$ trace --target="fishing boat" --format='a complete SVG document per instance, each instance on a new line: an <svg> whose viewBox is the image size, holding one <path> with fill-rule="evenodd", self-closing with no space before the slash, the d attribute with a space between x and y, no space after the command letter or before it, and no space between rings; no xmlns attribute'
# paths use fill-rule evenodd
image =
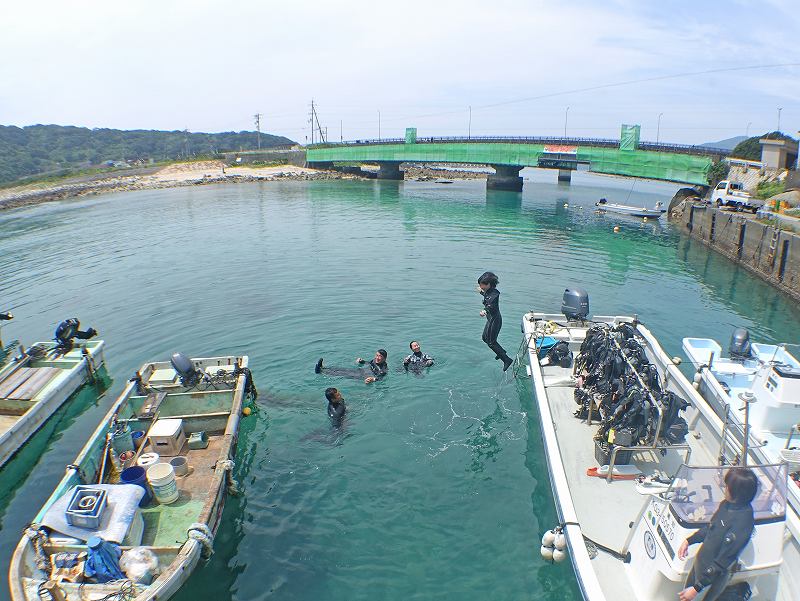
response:
<svg viewBox="0 0 800 601"><path fill-rule="evenodd" d="M712 339L687 337L683 339L683 348L696 370L694 385L715 413L724 421L728 436L744 441L745 420L754 440L753 452L765 461L774 462L784 461L788 464L791 479L789 501L800 512L800 362L787 349L787 344L750 343L749 331L738 327L733 333L728 348L728 357L723 356L721 345Z"/></svg>
<svg viewBox="0 0 800 601"><path fill-rule="evenodd" d="M800 519L787 503L786 463L766 463L724 434L723 422L694 389L651 332L634 316L589 316L588 295L582 289L566 289L561 314L532 312L525 314L522 325L527 358L559 523L542 537L542 556L557 562L570 558L583 599L590 601L674 601L685 584L698 547L691 546L687 560L677 552L682 542L708 522L724 497L721 479L735 460L744 458L760 483L754 501L755 531L740 556L729 585L745 599L748 588L754 599L790 601L800 598Z"/></svg>
<svg viewBox="0 0 800 601"><path fill-rule="evenodd" d="M80 323L76 320L67 320L59 325L55 341L37 342L26 350L21 345L11 344L7 347L0 346L7 360L0 363L0 466L4 465L25 442L86 382L94 380L97 372L104 364L104 342L100 340L76 339L79 330L71 325ZM6 322L13 317L8 313L3 313ZM88 334L93 335L95 331L90 329Z"/></svg>
<svg viewBox="0 0 800 601"><path fill-rule="evenodd" d="M639 207L624 204L610 203L605 198L601 198L595 205L598 212L608 212L636 217L659 218L662 214L666 212L661 201L656 202L653 208Z"/></svg>
<svg viewBox="0 0 800 601"><path fill-rule="evenodd" d="M37 515L14 551L8 575L12 601L38 601L43 593L63 601L80 601L88 599L165 600L175 594L203 558L209 558L228 492L234 492L233 461L244 402L256 394L246 355L190 359L178 352L167 362L146 363L131 379Z"/></svg>

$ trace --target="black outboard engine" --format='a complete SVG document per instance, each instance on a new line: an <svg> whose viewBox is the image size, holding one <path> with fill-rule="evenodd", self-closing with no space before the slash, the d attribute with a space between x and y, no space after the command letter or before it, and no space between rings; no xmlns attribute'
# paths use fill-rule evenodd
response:
<svg viewBox="0 0 800 601"><path fill-rule="evenodd" d="M200 381L202 374L200 371L195 368L190 358L181 353L176 353L172 355L170 362L173 367L181 379L181 384L185 387L193 387Z"/></svg>
<svg viewBox="0 0 800 601"><path fill-rule="evenodd" d="M73 346L73 340L76 338L83 340L89 339L97 335L97 331L91 327L85 331L80 331L80 321L76 318L69 318L59 323L55 331L54 339L57 343L58 348L65 352L71 350Z"/></svg>
<svg viewBox="0 0 800 601"><path fill-rule="evenodd" d="M563 298L561 311L569 321L585 320L589 314L589 302L588 293L585 289L579 288L567 288L564 293Z"/></svg>
<svg viewBox="0 0 800 601"><path fill-rule="evenodd" d="M752 357L751 346L749 338L749 331L744 328L736 328L733 333L729 345L729 352L731 359L743 361Z"/></svg>
<svg viewBox="0 0 800 601"><path fill-rule="evenodd" d="M8 321L13 319L13 315L9 312L0 312L0 321Z"/></svg>

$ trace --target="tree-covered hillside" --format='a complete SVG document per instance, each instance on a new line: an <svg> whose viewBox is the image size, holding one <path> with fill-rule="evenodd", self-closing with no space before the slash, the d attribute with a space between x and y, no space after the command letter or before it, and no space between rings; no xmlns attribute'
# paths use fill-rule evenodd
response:
<svg viewBox="0 0 800 601"><path fill-rule="evenodd" d="M793 138L777 131L773 131L759 136L748 138L736 145L732 152L732 157L755 161L761 161L761 146L759 140L763 138L794 141Z"/></svg>
<svg viewBox="0 0 800 601"><path fill-rule="evenodd" d="M252 150L258 147L257 132L192 133L181 131L170 131L91 129L70 126L48 125L35 125L21 128L12 126L0 126L0 183L10 182L31 175L101 165L109 161L160 161L211 155L223 151ZM261 148L294 144L288 138L261 133Z"/></svg>

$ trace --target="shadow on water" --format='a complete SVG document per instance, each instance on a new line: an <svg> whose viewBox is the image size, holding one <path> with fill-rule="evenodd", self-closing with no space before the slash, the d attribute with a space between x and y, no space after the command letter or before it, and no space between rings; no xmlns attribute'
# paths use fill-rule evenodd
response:
<svg viewBox="0 0 800 601"><path fill-rule="evenodd" d="M517 213L521 211L522 207L522 192L496 190L486 188L486 208L502 213Z"/></svg>

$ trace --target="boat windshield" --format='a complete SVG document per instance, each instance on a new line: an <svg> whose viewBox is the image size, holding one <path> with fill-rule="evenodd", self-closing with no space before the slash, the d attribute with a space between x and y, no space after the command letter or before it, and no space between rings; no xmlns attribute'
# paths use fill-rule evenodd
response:
<svg viewBox="0 0 800 601"><path fill-rule="evenodd" d="M676 518L688 527L699 527L709 522L724 497L724 475L734 466L694 467L682 465L665 495ZM756 523L779 521L785 519L787 488L787 472L785 464L748 466L757 476L759 483L758 491L752 503Z"/></svg>

